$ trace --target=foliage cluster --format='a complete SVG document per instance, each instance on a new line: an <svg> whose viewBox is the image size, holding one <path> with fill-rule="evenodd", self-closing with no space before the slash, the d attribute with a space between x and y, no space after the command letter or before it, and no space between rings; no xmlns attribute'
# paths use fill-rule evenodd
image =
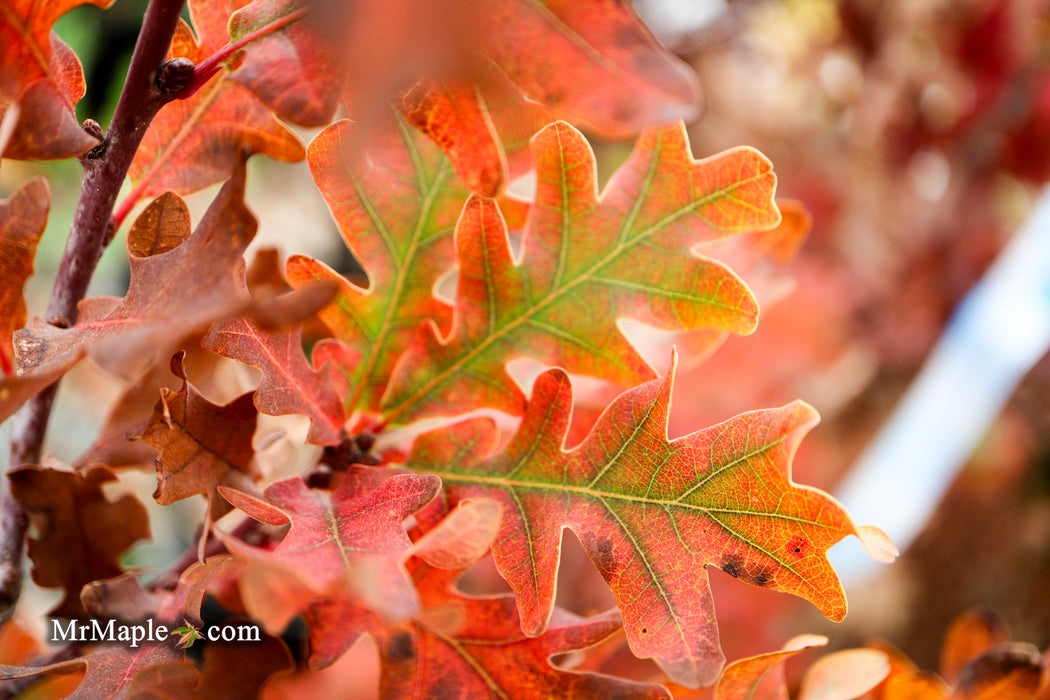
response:
<svg viewBox="0 0 1050 700"><path fill-rule="evenodd" d="M798 596L836 622L846 615L845 593L825 554L840 539L856 534L876 559L892 560L897 550L875 527L856 526L833 498L791 480L792 461L817 412L802 401L746 413L672 439L668 427L678 366L693 367L732 335L755 331L761 304L773 301L810 224L800 204L775 200L776 178L766 157L745 146L695 160L683 123L700 117L704 102L693 70L660 45L626 2L516 0L344 2L191 0L184 20L182 0L151 0L109 129L73 116L85 88L81 64L51 27L79 1L0 0L0 154L15 160L79 159L85 173L66 248L44 317L28 318L22 294L51 205L47 183L34 178L0 204L0 419L12 418L11 460L0 508L0 579L6 635L15 639L23 546L37 586L62 590L49 618L162 622L175 632L169 641L138 646L75 643L35 658L29 642L1 673L13 685L59 673L44 692L82 697L281 697L372 683L358 641L367 636L378 651L378 689L382 697L788 697L781 661L825 640L796 637L783 650L724 664L709 577L715 568L747 585ZM829 655L809 668L800 698L875 697L1036 697L1044 662L1035 648L1009 643L999 623L977 615L961 620L946 644L943 680L920 673L892 649L866 649ZM248 159L257 153L285 163L306 160L343 239L365 276L304 255L249 248L259 224L245 200ZM85 358L125 384L95 443L70 466L41 454L57 381ZM206 502L191 548L161 571L137 572L124 555L151 532L146 510L137 497L112 490L119 473L156 465L155 503ZM608 586L615 609L570 611L557 602L563 538L573 537ZM123 297L84 297L100 254L142 202L125 240L131 280ZM600 189L593 146L573 124L600 138L633 139L633 149ZM263 642L187 644L213 625L261 625ZM292 447L306 467L284 474L265 455L274 441ZM183 196L224 182L195 224ZM227 376L234 363L256 368L257 387L242 394ZM527 199L508 191L510 182L531 174L536 188ZM509 593L478 593L497 579ZM626 318L647 330L630 334Z"/></svg>

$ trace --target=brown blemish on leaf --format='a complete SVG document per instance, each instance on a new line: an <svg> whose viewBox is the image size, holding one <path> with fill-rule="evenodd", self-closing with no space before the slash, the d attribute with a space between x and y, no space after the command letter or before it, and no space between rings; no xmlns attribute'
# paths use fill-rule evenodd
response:
<svg viewBox="0 0 1050 700"><path fill-rule="evenodd" d="M773 578L772 574L767 568L757 564L748 566L741 555L727 554L723 556L721 567L724 572L734 577L757 586L762 587L769 585Z"/></svg>
<svg viewBox="0 0 1050 700"><path fill-rule="evenodd" d="M407 632L399 632L393 636L387 646L386 655L387 658L395 661L403 661L413 659L416 657L415 645L411 634Z"/></svg>

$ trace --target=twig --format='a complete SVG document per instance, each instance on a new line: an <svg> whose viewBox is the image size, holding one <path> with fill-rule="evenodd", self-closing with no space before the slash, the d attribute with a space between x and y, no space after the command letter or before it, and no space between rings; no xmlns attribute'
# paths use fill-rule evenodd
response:
<svg viewBox="0 0 1050 700"><path fill-rule="evenodd" d="M80 158L84 174L79 201L45 316L48 322L58 327L69 327L77 321L77 303L84 298L89 283L106 244L111 237L112 212L116 197L140 143L151 121L162 106L175 97L156 86L155 75L164 62L185 0L150 0L132 57L126 81L108 133L101 144ZM0 492L0 621L6 621L13 612L21 584L21 565L25 518L5 483ZM28 462L38 462L56 388L54 384L35 396L21 408L13 423L9 468Z"/></svg>

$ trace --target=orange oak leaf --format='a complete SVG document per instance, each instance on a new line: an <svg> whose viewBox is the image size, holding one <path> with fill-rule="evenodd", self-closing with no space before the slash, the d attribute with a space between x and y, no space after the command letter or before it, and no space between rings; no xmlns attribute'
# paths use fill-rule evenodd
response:
<svg viewBox="0 0 1050 700"><path fill-rule="evenodd" d="M723 423L669 442L666 428L674 369L667 376L627 391L608 408L584 443L568 452L562 448L571 417L572 394L567 375L558 369L540 375L518 432L504 450L490 455L499 433L488 418L465 421L419 437L407 466L440 476L451 504L463 499L490 498L503 504L503 519L492 551L498 568L516 594L525 634L538 635L545 627L553 604L562 530L571 529L610 586L624 616L627 639L636 656L655 659L674 681L689 688L714 682L723 662L706 570L711 564L750 584L797 595L812 602L828 618L841 621L847 609L843 590L825 555L828 548L857 529L840 506L822 492L790 482L790 463L801 438L818 420L814 411L803 403L740 415Z"/></svg>
<svg viewBox="0 0 1050 700"><path fill-rule="evenodd" d="M305 2L301 0L257 0L235 14L231 24L234 37L261 35L244 53L249 58L232 74L287 119L318 124L328 116L344 88L342 74L349 72L348 88L355 119L366 126L373 122L380 103L393 98L405 117L440 143L469 187L488 197L500 191L507 181L506 157L499 143L498 111L490 111L484 92L495 71L507 77L524 98L514 101L527 122L533 102L547 105L555 116L582 123L605 137L622 138L645 128L698 118L703 99L693 70L660 46L626 1L583 3L558 0L494 0L363 3L350 16L335 2ZM283 57L291 57L297 71L278 70ZM346 70L332 70L337 63Z"/></svg>
<svg viewBox="0 0 1050 700"><path fill-rule="evenodd" d="M345 418L342 402L324 368L314 368L306 358L302 346L301 329L266 331L242 316L215 323L202 346L218 354L259 368L262 372L262 379L255 395L255 403L261 412L270 415L300 414L309 417L312 422L307 441L314 444L329 445L339 444Z"/></svg>
<svg viewBox="0 0 1050 700"><path fill-rule="evenodd" d="M28 554L34 563L32 578L42 587L63 587L64 599L48 614L55 617L75 618L84 615L79 595L84 584L121 574L119 556L137 540L150 537L147 515L143 505L134 496L126 495L111 501L103 494L102 485L116 478L109 470L99 467L77 472L26 465L9 472L12 493L25 510L30 524Z"/></svg>
<svg viewBox="0 0 1050 700"><path fill-rule="evenodd" d="M159 452L156 460L158 484L153 498L162 505L167 505L197 494L204 495L209 503L201 540L202 548L210 524L230 510L227 500L218 497L216 489L222 484L244 488L253 482L251 463L254 453L252 442L257 416L252 393L248 393L223 406L213 404L203 397L187 379L183 363L184 353L178 353L171 359L171 372L183 382L179 391L162 388L151 419L139 438Z"/></svg>
<svg viewBox="0 0 1050 700"><path fill-rule="evenodd" d="M314 177L338 224L347 245L362 262L369 276L369 289L359 288L320 262L301 256L291 256L285 269L291 286L298 288L315 281L336 281L341 290L335 301L320 312L321 319L348 350L352 358L340 364L351 390L345 402L348 416L356 409L375 412L398 356L407 347L417 326L428 318L446 328L451 317L449 305L434 297L433 286L453 265L452 232L468 192L454 180L449 162L434 146L408 128L403 122L395 121L389 130L374 134L364 155L368 167L350 155L348 143L353 126L345 121L326 129L310 144L308 157Z"/></svg>
<svg viewBox="0 0 1050 700"><path fill-rule="evenodd" d="M7 145L0 144L3 158L30 160L62 159L80 155L98 144L98 140L84 131L77 122L73 109L85 93L83 70L74 52L50 30L56 20L74 7L85 3L107 8L113 0L54 0L42 3L31 0L0 0L0 123L12 119L17 121Z"/></svg>
<svg viewBox="0 0 1050 700"><path fill-rule="evenodd" d="M0 375L11 375L14 370L12 334L26 324L26 306L22 295L23 285L34 269L33 263L37 244L45 228L50 204L49 187L43 178L36 178L25 184L8 199L0 200Z"/></svg>
<svg viewBox="0 0 1050 700"><path fill-rule="evenodd" d="M527 172L531 166L528 151L529 138L554 119L548 109L539 103L527 100L494 65L475 82L426 76L422 78L397 99L397 107L406 120L437 143L449 158L459 178L473 191L483 196L495 198L509 181Z"/></svg>
<svg viewBox="0 0 1050 700"><path fill-rule="evenodd" d="M622 334L616 322L625 317L670 330L715 328L742 334L754 331L759 309L750 291L726 266L689 253L695 244L742 231L775 226L781 218L772 198L776 180L768 161L755 150L741 147L702 161L693 160L683 126L646 132L629 158L598 197L593 153L581 134L563 122L542 130L531 142L538 176L537 198L527 217L520 263L512 259L505 226L495 202L471 196L457 225L456 240L460 265L453 328L443 340L433 325L424 327L400 359L380 406L386 421L397 426L424 417L457 415L482 406L520 415L525 396L506 371L506 363L519 356L626 387L653 377L655 372Z"/></svg>
<svg viewBox="0 0 1050 700"><path fill-rule="evenodd" d="M1041 687L1047 663L1034 645L1020 642L1002 642L989 649L973 660L960 672L958 681L951 696L951 700L1035 700Z"/></svg>
<svg viewBox="0 0 1050 700"><path fill-rule="evenodd" d="M698 119L702 108L702 97L696 76L688 66L661 47L625 0L605 0L601 2L574 2L566 0L477 0L478 33L481 50L494 61L527 96L550 107L557 116L586 125L605 137L623 138L644 128Z"/></svg>
<svg viewBox="0 0 1050 700"><path fill-rule="evenodd" d="M920 670L898 649L883 640L876 640L868 646L886 654L890 667L889 674L872 693L877 700L943 700L951 694L950 686L936 673Z"/></svg>
<svg viewBox="0 0 1050 700"><path fill-rule="evenodd" d="M389 471L357 467L350 470L333 492L310 488L298 477L276 482L265 489L263 500L234 489L220 488L221 495L252 518L271 525L291 524L288 533L272 551L251 546L227 535L223 538L230 552L242 560L261 563L292 574L317 596L339 596L349 593L393 617L404 617L418 606L417 595L400 563L411 544L402 522L434 498L440 483L434 476L410 474L390 475ZM250 576L243 576L242 587L254 585ZM243 595L249 599L253 592L241 590ZM303 607L310 602L308 598L299 602ZM258 576L259 585L267 583Z"/></svg>
<svg viewBox="0 0 1050 700"><path fill-rule="evenodd" d="M998 614L990 610L978 609L961 614L953 620L947 632L941 651L940 670L942 677L949 683L957 683L962 669L982 653L998 644L1010 640L1010 632L1007 622Z"/></svg>
<svg viewBox="0 0 1050 700"><path fill-rule="evenodd" d="M550 663L551 656L592 647L620 630L622 620L615 610L585 619L556 607L544 633L536 638L523 635L513 596L473 597L456 592L450 585L457 573L424 576L417 584L424 604L458 621L444 630L415 621L382 630L376 637L382 661L380 692L383 697L427 698L439 691L449 698L505 697L570 698L577 700L615 698L650 700L669 697L667 690L659 685L635 682L594 673L565 670Z"/></svg>
<svg viewBox="0 0 1050 700"><path fill-rule="evenodd" d="M100 366L118 376L133 380L170 355L184 337L247 306L246 294L243 290L243 252L256 232L257 222L243 202L244 167L221 190L191 236L185 207L174 205L175 196L162 197L148 207L129 234L130 286L124 299L94 298L80 302L80 319L75 326L64 330L36 319L13 337L20 370L42 372L69 365L86 350Z"/></svg>
<svg viewBox="0 0 1050 700"><path fill-rule="evenodd" d="M746 697L750 700L789 700L783 664L788 659L807 649L827 645L827 638L817 635L801 635L787 642L782 650L736 661L728 665L723 671L715 689L714 700L735 700Z"/></svg>
<svg viewBox="0 0 1050 700"><path fill-rule="evenodd" d="M119 221L136 201L168 191L187 194L228 178L246 153L261 153L279 161L294 162L304 158L303 146L249 91L227 79L228 71L223 69L193 96L172 101L159 112L150 125L129 170L129 177L137 187L122 204L117 216ZM190 0L189 5L191 18L196 34L181 21L176 30L169 58L183 57L197 63L228 44L227 22L239 3L235 0Z"/></svg>

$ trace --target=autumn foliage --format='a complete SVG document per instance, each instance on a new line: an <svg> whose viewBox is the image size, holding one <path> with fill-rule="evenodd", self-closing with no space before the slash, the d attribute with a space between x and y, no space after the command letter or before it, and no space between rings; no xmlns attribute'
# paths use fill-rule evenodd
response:
<svg viewBox="0 0 1050 700"><path fill-rule="evenodd" d="M29 180L0 206L0 418L14 417L4 516L4 647L14 647L0 673L15 689L52 675L39 692L85 697L294 697L377 683L383 698L788 698L782 662L825 639L796 637L784 649L726 664L709 576L717 569L745 585L797 596L834 622L846 617L846 597L826 551L851 534L883 562L897 551L877 528L855 524L834 498L791 479L796 450L819 416L803 401L755 409L672 437L672 393L683 389L679 365L694 368L729 336L752 334L810 224L800 204L776 200L777 179L769 159L747 145L695 158L684 125L700 117L705 103L693 69L659 44L626 1L497 0L351 3L298 0L189 0L185 22L181 1L152 0L112 124L77 124L73 111L85 88L80 62L51 28L77 1L0 0L0 152L6 160L81 159L84 178L77 214L47 312L29 317L22 295L52 205L44 179ZM959 622L945 649L944 678L922 675L891 647L835 652L816 662L802 681L799 698L1036 697L1042 659L980 617ZM245 161L258 155L287 163L305 159L344 243L363 273L299 253L289 231L286 256L251 245L260 224L245 198L252 174ZM35 586L62 590L49 619L155 621L186 630L248 622L262 628L261 641L125 645L76 643L34 654L15 614L23 543ZM124 386L92 446L71 466L40 454L54 383L84 361L93 363ZM193 521L181 521L185 555L141 571L126 553L155 529L138 497L109 488L127 473L155 468L155 504L204 501ZM609 589L611 609L572 611L557 603L563 542L572 536ZM123 296L83 297L100 251L125 227L129 283ZM592 143L590 137L630 140L631 152L602 180ZM275 425L298 466L293 474L263 458ZM231 366L253 367L252 389L238 394L227 379ZM220 183L196 222L183 197ZM625 331L625 318L661 332L642 339ZM508 188L523 174L535 178L534 194ZM613 657L635 659L618 673Z"/></svg>

